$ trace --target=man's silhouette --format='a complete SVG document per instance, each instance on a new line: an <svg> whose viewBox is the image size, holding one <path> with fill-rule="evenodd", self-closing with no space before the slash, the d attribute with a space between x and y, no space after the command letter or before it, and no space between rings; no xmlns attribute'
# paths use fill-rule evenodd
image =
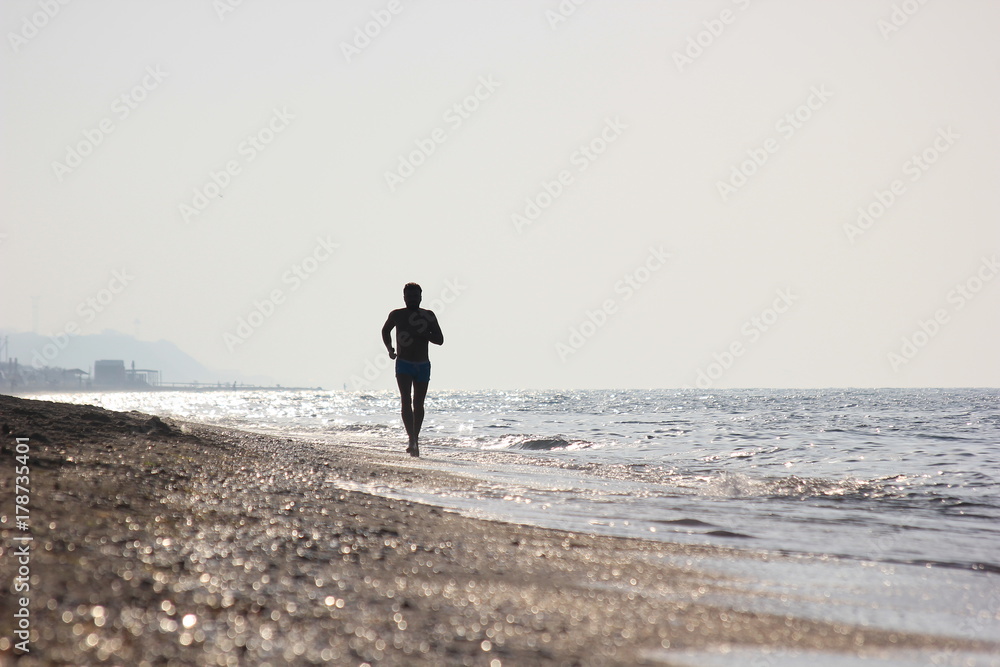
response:
<svg viewBox="0 0 1000 667"><path fill-rule="evenodd" d="M409 444L406 451L413 456L419 456L418 438L424 415L424 403L430 378L430 363L428 353L428 341L437 345L443 345L443 335L433 311L419 308L422 296L421 287L415 283L409 283L404 286L403 293L405 308L394 310L390 313L382 329L382 338L391 359L396 359L395 371L402 404L401 416L409 438ZM396 350L392 347L390 333L396 328Z"/></svg>

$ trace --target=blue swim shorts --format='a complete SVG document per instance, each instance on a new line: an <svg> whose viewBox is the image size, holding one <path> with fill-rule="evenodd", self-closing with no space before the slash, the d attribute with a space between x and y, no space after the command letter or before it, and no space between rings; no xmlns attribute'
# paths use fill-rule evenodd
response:
<svg viewBox="0 0 1000 667"><path fill-rule="evenodd" d="M430 376L431 365L429 360L421 362L414 362L396 358L395 371L397 375L408 375L412 377L414 381L421 382L429 382Z"/></svg>

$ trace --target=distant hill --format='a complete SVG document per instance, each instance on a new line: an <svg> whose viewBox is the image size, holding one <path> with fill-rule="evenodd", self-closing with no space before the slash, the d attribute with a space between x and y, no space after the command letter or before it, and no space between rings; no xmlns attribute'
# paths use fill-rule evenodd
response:
<svg viewBox="0 0 1000 667"><path fill-rule="evenodd" d="M18 359L19 364L29 366L45 366L67 368L78 368L92 373L94 361L105 359L121 359L129 368L134 360L135 368L159 370L163 382L213 382L252 381L264 384L273 383L269 378L247 378L233 371L212 371L171 342L163 340L154 342L138 340L132 336L109 330L97 334L66 337L58 339L33 333L15 332L0 330L0 336L9 337L8 357Z"/></svg>

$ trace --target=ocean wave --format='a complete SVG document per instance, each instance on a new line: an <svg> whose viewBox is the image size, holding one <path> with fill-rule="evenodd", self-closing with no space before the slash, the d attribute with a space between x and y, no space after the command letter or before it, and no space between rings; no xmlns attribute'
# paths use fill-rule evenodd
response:
<svg viewBox="0 0 1000 667"><path fill-rule="evenodd" d="M329 426L327 430L334 432L372 433L381 433L392 429L390 426L384 424L368 423L348 423L346 424L337 424Z"/></svg>
<svg viewBox="0 0 1000 667"><path fill-rule="evenodd" d="M518 434L500 435L493 435L454 439L452 441L455 445L490 451L503 450L550 452L567 450L572 451L595 448L598 444L587 440L567 438L559 435L549 436L541 436ZM443 444L451 439L446 438L439 441ZM558 465L554 460L552 465Z"/></svg>
<svg viewBox="0 0 1000 667"><path fill-rule="evenodd" d="M803 499L819 497L828 498L847 498L852 497L868 499L890 495L889 487L878 481L855 479L830 480L832 479L800 477L793 475L785 477L756 478L742 473L723 472L717 475L697 477L699 491L707 495L719 497L742 498L791 498Z"/></svg>
<svg viewBox="0 0 1000 667"><path fill-rule="evenodd" d="M565 449L571 447L574 443L565 439L556 437L557 438L549 438L525 439L510 445L511 449L529 450L536 451L550 451L558 449Z"/></svg>

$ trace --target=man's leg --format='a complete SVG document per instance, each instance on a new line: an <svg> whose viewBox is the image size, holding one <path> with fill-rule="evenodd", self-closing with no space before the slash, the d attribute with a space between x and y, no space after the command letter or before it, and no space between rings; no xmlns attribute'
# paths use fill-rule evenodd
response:
<svg viewBox="0 0 1000 667"><path fill-rule="evenodd" d="M407 450L409 453L415 446L416 438L414 428L414 414L411 403L411 387L413 383L411 375L406 374L397 374L396 377L400 393L401 403L401 415L404 426L408 435L409 443Z"/></svg>
<svg viewBox="0 0 1000 667"><path fill-rule="evenodd" d="M418 442L419 434L424 416L424 401L428 390L429 382L413 381L413 396L412 419L413 428L412 432L413 446L419 453Z"/></svg>

